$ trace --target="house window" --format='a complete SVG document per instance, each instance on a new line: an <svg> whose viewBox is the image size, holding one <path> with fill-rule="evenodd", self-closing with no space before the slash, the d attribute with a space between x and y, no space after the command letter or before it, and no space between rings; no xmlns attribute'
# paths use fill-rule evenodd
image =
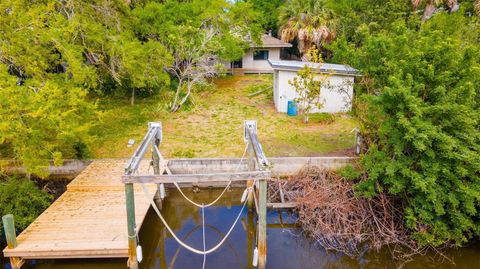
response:
<svg viewBox="0 0 480 269"><path fill-rule="evenodd" d="M269 55L269 51L267 50L258 50L254 52L254 57L253 55L254 60L268 60Z"/></svg>

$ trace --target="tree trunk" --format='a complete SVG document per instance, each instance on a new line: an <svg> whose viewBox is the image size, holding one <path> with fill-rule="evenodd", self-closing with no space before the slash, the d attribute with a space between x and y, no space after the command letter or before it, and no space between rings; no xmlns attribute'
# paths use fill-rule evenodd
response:
<svg viewBox="0 0 480 269"><path fill-rule="evenodd" d="M175 96L172 104L170 110L170 112L176 112L179 108L178 109L177 104L180 92L183 85L183 81L181 78L177 87Z"/></svg>
<svg viewBox="0 0 480 269"><path fill-rule="evenodd" d="M135 90L136 89L132 88L131 101L131 105L134 105L135 101Z"/></svg>
<svg viewBox="0 0 480 269"><path fill-rule="evenodd" d="M433 3L429 3L425 8L424 13L422 19L423 23L424 22L432 17L436 9L435 5Z"/></svg>
<svg viewBox="0 0 480 269"><path fill-rule="evenodd" d="M184 103L188 100L190 93L191 95L191 90L193 86L193 84L189 84L191 83L189 81L187 88L187 92L186 94L182 99L178 105L176 110L175 111L175 112L179 110Z"/></svg>

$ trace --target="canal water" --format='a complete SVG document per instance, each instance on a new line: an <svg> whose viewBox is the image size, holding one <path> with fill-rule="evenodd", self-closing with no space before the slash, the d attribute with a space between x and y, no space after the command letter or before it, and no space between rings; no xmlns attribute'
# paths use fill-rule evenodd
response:
<svg viewBox="0 0 480 269"><path fill-rule="evenodd" d="M268 221L267 234L267 268L283 269L298 268L307 269L330 268L393 268L398 267L386 251L369 253L360 259L353 259L339 253L325 251L303 236L300 229L294 225L296 217L287 211L269 211L267 217ZM153 210L150 210L139 237L143 249L144 259L139 268L166 268L179 269L202 268L203 256L194 254L179 246L164 227ZM252 268L252 258L255 239L255 217L245 209L242 214L239 222L226 242L214 253L207 255L205 268L247 269ZM202 236L202 217L201 210L190 204L175 190L169 190L168 196L163 205L162 212L171 226L181 240L198 249L203 249ZM226 193L216 206L205 209L206 248L208 249L216 245L224 236L234 221L241 208L240 201L243 189L236 189ZM434 254L415 258L412 262L408 263L404 268L480 268L480 244L476 243L464 248L447 250L446 254L454 260L455 264L445 262L440 264ZM50 269L73 269L88 268L109 269L126 268L126 259L92 259L90 260L60 260L30 261L21 268ZM205 190L195 193L191 190L186 190L187 195L191 196L195 201L207 203L215 199L221 190ZM6 260L0 263L2 268L10 268Z"/></svg>

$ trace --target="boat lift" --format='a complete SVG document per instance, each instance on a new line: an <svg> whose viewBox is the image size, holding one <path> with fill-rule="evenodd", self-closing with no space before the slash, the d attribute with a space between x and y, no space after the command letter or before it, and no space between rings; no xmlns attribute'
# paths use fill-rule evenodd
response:
<svg viewBox="0 0 480 269"><path fill-rule="evenodd" d="M228 182L227 189L232 181L245 181L247 186L244 196L250 210L255 210L258 216L258 243L253 263L260 269L266 269L266 232L267 224L266 220L267 206L267 181L271 176L270 165L263 151L257 135L257 121L247 120L244 124L244 138L246 145L246 152L248 156L248 171L217 171L213 172L205 171L201 173L185 174L175 174L171 172L159 149L162 138L162 124L157 122L150 122L145 136L131 158L126 164L123 179L125 189L128 231L128 268L133 269L138 269L138 260L142 261L137 235L138 231L135 225L135 215L134 184L157 184L159 197L163 199L165 195L164 184L171 183L178 187L178 184L185 183L194 184ZM152 152L151 161L153 168L154 175L139 174L139 166L149 148Z"/></svg>

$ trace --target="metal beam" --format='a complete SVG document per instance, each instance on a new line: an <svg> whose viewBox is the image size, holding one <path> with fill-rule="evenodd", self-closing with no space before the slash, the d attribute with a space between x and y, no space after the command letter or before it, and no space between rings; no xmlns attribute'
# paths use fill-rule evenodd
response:
<svg viewBox="0 0 480 269"><path fill-rule="evenodd" d="M244 130L245 140L249 142L253 149L260 170L265 170L268 168L269 164L268 160L259 141L257 134L257 126L256 121L249 120L244 122Z"/></svg>
<svg viewBox="0 0 480 269"><path fill-rule="evenodd" d="M248 172L224 173L198 174L184 174L162 175L127 175L123 176L123 183L153 183L157 184L162 183L192 183L207 182L211 182L238 181L243 181L251 179L267 179L271 177L271 172L267 171L246 171Z"/></svg>
<svg viewBox="0 0 480 269"><path fill-rule="evenodd" d="M127 163L125 167L125 174L131 174L135 172L138 168L141 161L150 144L156 140L160 142L162 138L162 130L161 123L151 122L148 125L148 130L142 141L135 151L132 157Z"/></svg>

